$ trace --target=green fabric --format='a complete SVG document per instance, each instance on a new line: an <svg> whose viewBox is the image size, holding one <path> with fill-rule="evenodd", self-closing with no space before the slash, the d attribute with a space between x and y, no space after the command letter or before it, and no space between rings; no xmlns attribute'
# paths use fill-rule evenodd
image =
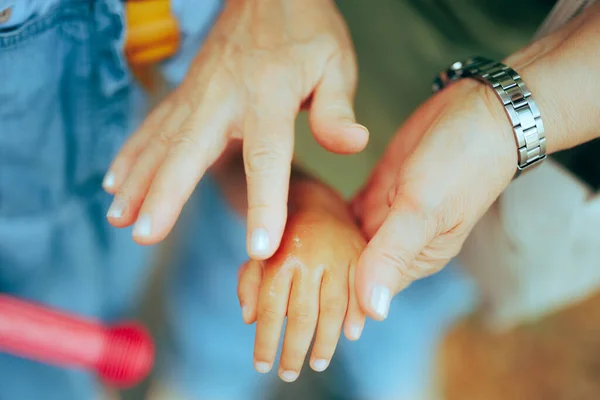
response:
<svg viewBox="0 0 600 400"><path fill-rule="evenodd" d="M397 128L417 106L430 96L432 79L441 70L457 59L475 55L487 56L499 60L526 45L552 6L551 2L538 0L359 0L345 0L337 2L349 25L358 55L360 77L356 100L357 121L368 127L371 133L370 145L361 153L353 156L341 156L328 153L315 142L308 127L306 114L298 118L296 141L296 158L300 164L347 195L351 195L363 184Z"/></svg>

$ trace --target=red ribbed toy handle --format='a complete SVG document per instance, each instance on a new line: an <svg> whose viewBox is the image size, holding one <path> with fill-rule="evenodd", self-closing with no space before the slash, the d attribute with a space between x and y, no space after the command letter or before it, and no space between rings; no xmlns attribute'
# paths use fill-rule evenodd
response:
<svg viewBox="0 0 600 400"><path fill-rule="evenodd" d="M143 326L136 323L125 323L112 326L105 326L99 323L5 295L0 295L0 351L24 358L68 368L82 368L96 373L107 383L120 388L130 387L142 381L151 371L154 360L154 343L149 333Z"/></svg>

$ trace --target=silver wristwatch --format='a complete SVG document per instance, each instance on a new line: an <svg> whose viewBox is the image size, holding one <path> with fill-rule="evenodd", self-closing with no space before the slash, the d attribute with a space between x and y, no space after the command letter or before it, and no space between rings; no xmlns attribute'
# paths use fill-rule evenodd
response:
<svg viewBox="0 0 600 400"><path fill-rule="evenodd" d="M436 78L433 85L433 91L437 92L453 82L463 78L472 78L484 83L491 87L503 104L506 112L511 122L518 149L518 164L515 178L523 171L532 167L546 158L546 140L540 112L529 90L517 72L504 64L481 57L475 57L467 60L456 62Z"/></svg>

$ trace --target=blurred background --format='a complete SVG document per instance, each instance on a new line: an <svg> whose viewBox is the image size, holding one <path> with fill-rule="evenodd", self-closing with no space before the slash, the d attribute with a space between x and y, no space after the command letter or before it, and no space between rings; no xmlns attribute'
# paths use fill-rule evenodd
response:
<svg viewBox="0 0 600 400"><path fill-rule="evenodd" d="M326 152L315 142L309 131L305 114L300 116L297 123L296 158L304 167L350 197L365 180L397 128L418 105L430 96L432 78L454 60L476 55L481 55L500 60L528 43L555 2L550 0L344 0L337 3L348 23L359 59L360 78L356 99L357 120L368 127L371 133L370 144L366 150L355 156L337 156ZM480 324L476 313L463 320L456 321L436 347L437 360L435 373L438 378L440 398L450 400L465 400L600 399L600 293L572 304L540 319L521 324L507 332L492 332ZM335 361L327 372L316 375L306 367L298 384L276 385L272 399L337 399L327 382L336 374L338 385L340 363ZM157 262L156 276L140 316L149 323L159 341L169 340L162 323L160 281L168 269L170 252L166 243ZM557 155L556 159L594 188L598 188L599 171L589 164L582 164L579 154L597 150L598 144ZM125 399L142 399L147 384L125 393Z"/></svg>

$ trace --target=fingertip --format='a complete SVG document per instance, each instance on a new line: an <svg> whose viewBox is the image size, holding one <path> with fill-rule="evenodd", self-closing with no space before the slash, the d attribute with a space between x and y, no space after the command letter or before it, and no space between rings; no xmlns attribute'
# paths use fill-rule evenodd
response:
<svg viewBox="0 0 600 400"><path fill-rule="evenodd" d="M116 191L116 178L115 174L111 171L109 171L105 176L102 182L102 186L105 191L110 194L114 194Z"/></svg>
<svg viewBox="0 0 600 400"><path fill-rule="evenodd" d="M280 369L278 373L280 379L287 383L291 383L297 380L299 376L299 375L296 371L290 370L286 370Z"/></svg>
<svg viewBox="0 0 600 400"><path fill-rule="evenodd" d="M256 371L262 374L265 374L271 371L272 367L272 364L268 363L269 362L255 361L254 366Z"/></svg>
<svg viewBox="0 0 600 400"><path fill-rule="evenodd" d="M248 253L251 258L255 260L264 260L268 258L273 255L274 251L271 244L271 239L268 231L264 228L258 228L252 229L248 243L247 247Z"/></svg>
<svg viewBox="0 0 600 400"><path fill-rule="evenodd" d="M257 261L263 261L268 259L274 255L280 245L284 227L277 229L267 229L259 226L258 228L252 229L249 237L247 241L247 250L250 258ZM288 216L284 215L284 222L287 217ZM272 232L278 232L275 234Z"/></svg>
<svg viewBox="0 0 600 400"><path fill-rule="evenodd" d="M256 319L256 316L254 311L254 307L252 307L247 304L242 304L241 306L242 318L245 324L246 324L250 325L254 323Z"/></svg>
<svg viewBox="0 0 600 400"><path fill-rule="evenodd" d="M317 127L313 128L314 136L317 142L328 151L338 154L354 154L360 152L367 146L369 139L369 130L363 125L345 120L340 121L317 124Z"/></svg>
<svg viewBox="0 0 600 400"><path fill-rule="evenodd" d="M313 370L317 372L322 372L326 370L330 363L330 360L324 359L311 359L310 361L310 365Z"/></svg>
<svg viewBox="0 0 600 400"><path fill-rule="evenodd" d="M109 223L113 226L119 228L124 228L132 224L131 218L129 215L131 211L130 203L122 197L117 195L114 198L107 212L106 217Z"/></svg>
<svg viewBox="0 0 600 400"><path fill-rule="evenodd" d="M345 337L349 340L354 341L358 340L362 334L366 320L366 316L356 300L352 300L350 303L347 315L345 320L344 327L344 333Z"/></svg>
<svg viewBox="0 0 600 400"><path fill-rule="evenodd" d="M132 233L132 237L136 243L145 246L153 245L158 243L166 237L166 233L163 233L156 229L156 223L149 213L141 212L135 222Z"/></svg>
<svg viewBox="0 0 600 400"><path fill-rule="evenodd" d="M364 318L362 322L354 321L349 322L345 324L344 330L344 334L347 339L351 341L355 341L359 340L362 334L362 332L364 328Z"/></svg>
<svg viewBox="0 0 600 400"><path fill-rule="evenodd" d="M345 128L345 132L351 140L351 143L354 143L356 147L354 150L356 152L363 150L367 145L369 140L370 134L368 128L361 124L353 123Z"/></svg>

